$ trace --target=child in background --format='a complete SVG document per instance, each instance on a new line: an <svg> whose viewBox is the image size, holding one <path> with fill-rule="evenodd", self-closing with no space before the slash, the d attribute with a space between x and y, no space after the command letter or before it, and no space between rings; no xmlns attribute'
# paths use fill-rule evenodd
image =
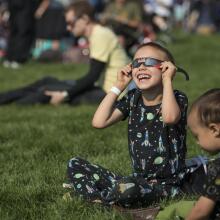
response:
<svg viewBox="0 0 220 220"><path fill-rule="evenodd" d="M199 145L205 150L211 153L216 153L220 152L220 88L210 90L197 99L193 104L190 110L188 118L188 124ZM201 196L191 211L186 220L196 220L200 219L204 220L209 219L219 219L220 217L220 158L209 161L207 169L207 175L200 180L203 181L203 191Z"/></svg>
<svg viewBox="0 0 220 220"><path fill-rule="evenodd" d="M92 123L95 128L105 128L128 117L128 135L129 151L132 163L133 172L130 176L126 177L119 176L108 170L77 157L71 159L68 164L68 176L74 189L78 194L91 201L103 203L108 205L115 204L127 207L138 207L151 204L165 198L177 196L180 192L180 188L184 175L186 146L185 142L186 138L186 115L188 103L187 97L181 92L177 90L173 90L172 81L176 72L175 62L173 57L167 49L156 43L150 42L139 47L135 54L133 62L118 72L118 79L116 83L102 101L95 114ZM118 97L127 86L132 79L136 82L137 89L132 90L124 97L118 101Z"/></svg>

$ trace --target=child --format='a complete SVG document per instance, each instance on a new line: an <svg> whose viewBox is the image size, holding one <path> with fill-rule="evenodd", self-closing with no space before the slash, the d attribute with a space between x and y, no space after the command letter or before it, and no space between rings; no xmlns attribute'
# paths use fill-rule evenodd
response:
<svg viewBox="0 0 220 220"><path fill-rule="evenodd" d="M95 128L104 128L128 117L128 130L129 152L131 157L133 172L129 177L121 177L99 166L91 164L88 162L79 158L74 158L69 161L68 168L68 175L73 186L76 192L91 201L98 201L105 204L117 204L126 207L148 205L158 201L162 198L173 197L179 194L179 187L184 176L184 171L183 171L186 148L185 142L186 136L186 114L188 101L186 96L178 90L173 90L172 83L176 70L173 57L168 50L156 43L152 42L141 45L136 52L133 62L118 72L118 78L115 85L102 101L95 114L92 123ZM131 90L128 95L117 101L118 97L127 86L132 79L134 80L138 89Z"/></svg>
<svg viewBox="0 0 220 220"><path fill-rule="evenodd" d="M218 153L220 150L220 88L210 90L197 99L193 104L190 110L188 118L188 124L199 145L205 150L211 153ZM204 219L219 219L220 215L220 210L219 206L220 198L220 159L218 158L209 162L207 169L207 176L206 176L200 180L205 182L203 182L203 191L201 196L191 211L186 220Z"/></svg>

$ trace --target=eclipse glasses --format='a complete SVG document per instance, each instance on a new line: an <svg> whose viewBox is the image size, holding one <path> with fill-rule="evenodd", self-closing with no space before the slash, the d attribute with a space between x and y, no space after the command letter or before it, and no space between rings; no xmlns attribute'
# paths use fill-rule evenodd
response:
<svg viewBox="0 0 220 220"><path fill-rule="evenodd" d="M133 68L137 68L141 66L142 64L146 67L153 67L160 68L160 66L163 61L153 58L141 58L133 60L132 64L131 62L131 67ZM184 74L185 77L187 81L189 80L189 76L187 72L183 69L179 67L176 66L177 70L176 71L181 73Z"/></svg>

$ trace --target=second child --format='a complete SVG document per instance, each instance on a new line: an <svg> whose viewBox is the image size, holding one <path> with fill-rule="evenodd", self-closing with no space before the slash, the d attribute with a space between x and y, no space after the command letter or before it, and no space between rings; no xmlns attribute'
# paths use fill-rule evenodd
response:
<svg viewBox="0 0 220 220"><path fill-rule="evenodd" d="M189 127L196 139L199 145L206 151L212 154L216 154L220 152L220 88L216 89L212 89L205 93L196 100L191 107L190 112L188 118L188 123ZM186 219L189 220L198 220L219 219L220 215L220 159L210 159L207 168L207 175L205 175L201 178L201 182L203 187L202 190L201 195L193 208Z"/></svg>

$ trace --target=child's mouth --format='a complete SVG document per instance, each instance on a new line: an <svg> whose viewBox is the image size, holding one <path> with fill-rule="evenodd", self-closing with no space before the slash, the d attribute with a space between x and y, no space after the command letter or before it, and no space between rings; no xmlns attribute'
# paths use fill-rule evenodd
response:
<svg viewBox="0 0 220 220"><path fill-rule="evenodd" d="M145 80L149 80L152 76L148 74L138 74L137 78L140 82Z"/></svg>

